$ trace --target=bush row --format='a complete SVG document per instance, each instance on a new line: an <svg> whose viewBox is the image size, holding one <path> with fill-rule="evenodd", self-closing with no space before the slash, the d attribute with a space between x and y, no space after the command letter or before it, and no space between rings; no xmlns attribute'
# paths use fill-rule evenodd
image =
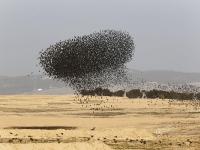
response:
<svg viewBox="0 0 200 150"><path fill-rule="evenodd" d="M144 91L136 90L132 90L128 92L127 91L126 96L129 98L149 98L153 99L157 98L162 99L169 99L186 100L191 100L196 99L200 100L200 93L194 94L196 93L183 93L172 91L168 91L156 90Z"/></svg>
<svg viewBox="0 0 200 150"><path fill-rule="evenodd" d="M98 88L97 88L93 90L82 90L81 89L80 94L84 96L87 95L96 96L94 95L101 96L112 96L123 97L125 93L125 91L121 90L120 90L113 92L108 89Z"/></svg>
<svg viewBox="0 0 200 150"><path fill-rule="evenodd" d="M166 91L158 90L142 91L138 89L134 89L127 92L126 91L126 96L129 98L149 98L153 99L157 98L162 99L170 99L185 100L189 100L196 99L200 100L200 93L195 94L193 93L181 93L173 91ZM98 88L97 88L93 90L84 90L80 91L80 94L84 96L87 95L96 96L94 95L101 96L112 96L123 97L125 95L125 91L124 90L120 90L113 92L108 89Z"/></svg>

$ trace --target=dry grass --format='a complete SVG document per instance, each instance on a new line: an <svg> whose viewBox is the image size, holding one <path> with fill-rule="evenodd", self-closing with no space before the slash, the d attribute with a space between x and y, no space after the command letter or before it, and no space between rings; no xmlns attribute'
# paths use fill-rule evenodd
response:
<svg viewBox="0 0 200 150"><path fill-rule="evenodd" d="M200 106L198 101L178 101L142 99L133 99L110 97L86 97L64 96L44 96L34 95L30 96L22 95L16 95L12 96L0 96L0 113L1 117L0 124L0 150L21 150L25 149L42 150L62 150L66 149L73 150L85 149L90 150L94 149L98 150L117 149L192 149L198 149L200 146Z"/></svg>

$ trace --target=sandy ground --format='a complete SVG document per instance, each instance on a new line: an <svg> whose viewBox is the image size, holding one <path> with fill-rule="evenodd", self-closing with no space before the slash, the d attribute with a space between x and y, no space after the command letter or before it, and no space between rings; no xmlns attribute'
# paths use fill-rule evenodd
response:
<svg viewBox="0 0 200 150"><path fill-rule="evenodd" d="M200 149L200 101L174 101L154 99L134 99L110 97L80 97L61 95L63 96L33 95L14 95L12 96L0 96L0 150L104 150L121 149L125 150L132 149L165 149L169 150L176 149L181 149L196 150Z"/></svg>

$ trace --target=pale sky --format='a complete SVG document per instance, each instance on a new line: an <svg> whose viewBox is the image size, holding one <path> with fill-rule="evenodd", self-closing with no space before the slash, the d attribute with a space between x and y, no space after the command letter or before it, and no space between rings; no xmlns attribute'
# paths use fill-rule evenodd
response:
<svg viewBox="0 0 200 150"><path fill-rule="evenodd" d="M48 47L58 41L71 38L75 35L81 35L90 33L104 29L109 29L124 30L130 33L134 38L136 45L136 51L134 59L128 66L133 69L148 70L169 70L187 72L200 72L200 0L0 0L0 75L23 75L32 72L37 73L37 59L39 51Z"/></svg>

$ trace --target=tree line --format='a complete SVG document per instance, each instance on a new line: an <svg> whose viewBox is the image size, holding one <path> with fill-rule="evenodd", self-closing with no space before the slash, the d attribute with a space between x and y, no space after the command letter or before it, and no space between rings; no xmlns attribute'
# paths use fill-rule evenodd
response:
<svg viewBox="0 0 200 150"><path fill-rule="evenodd" d="M93 90L82 90L81 89L80 94L84 96L88 95L93 96L112 96L123 97L125 96L129 98L144 98L157 99L155 98L164 99L169 99L186 100L200 100L200 93L195 93L183 92L183 93L172 91L168 91L156 90L156 89L148 91L137 89L133 89L129 91L126 92L125 90L111 91L108 89L104 89L99 87Z"/></svg>

